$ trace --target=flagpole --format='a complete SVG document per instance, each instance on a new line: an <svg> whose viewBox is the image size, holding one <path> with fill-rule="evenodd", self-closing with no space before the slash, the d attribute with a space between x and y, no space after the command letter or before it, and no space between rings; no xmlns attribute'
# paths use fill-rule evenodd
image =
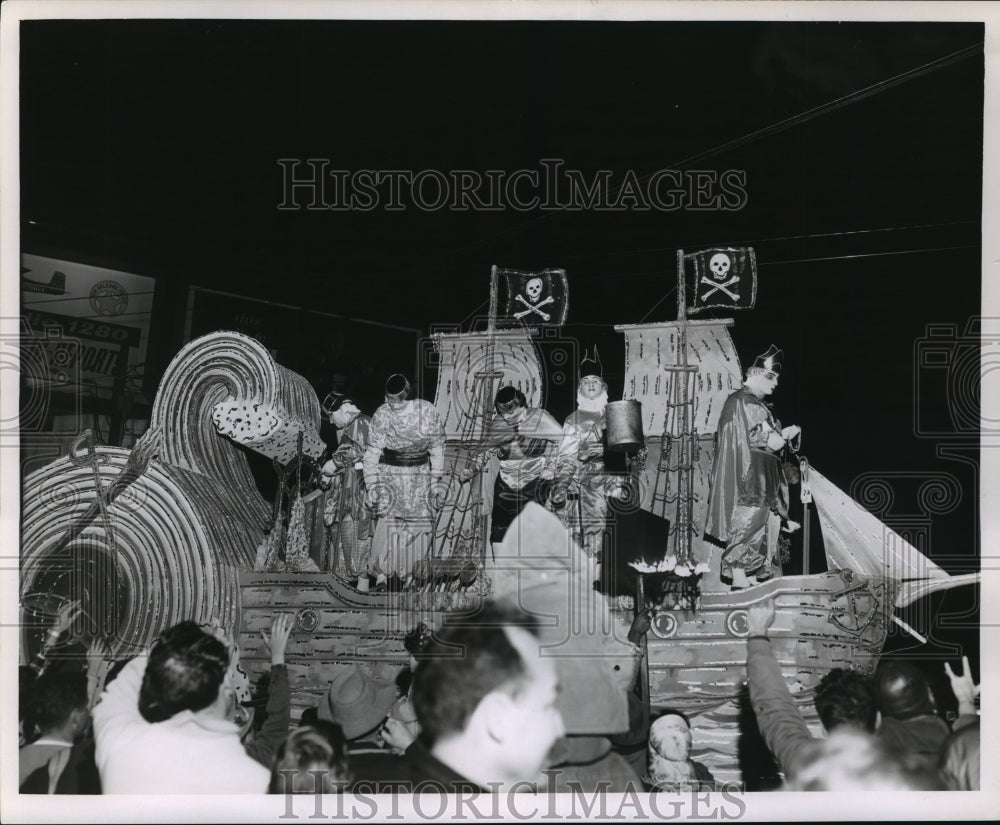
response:
<svg viewBox="0 0 1000 825"><path fill-rule="evenodd" d="M677 252L677 318L680 325L681 345L679 366L686 366L687 362L686 351L686 322L687 318L686 307L686 286L684 274L684 251L680 248Z"/></svg>
<svg viewBox="0 0 1000 825"><path fill-rule="evenodd" d="M802 456L799 464L800 478L800 500L803 506L803 550L802 575L809 575L810 571L810 517L809 504L813 501L810 484L808 459Z"/></svg>
<svg viewBox="0 0 1000 825"><path fill-rule="evenodd" d="M677 468L678 499L675 529L677 533L676 556L686 563L691 559L692 546L691 527L693 512L693 495L691 487L691 476L696 436L691 415L691 397L688 384L689 373L698 369L688 366L686 329L687 325L685 259L683 248L677 250L677 314L679 330L679 344L676 370L673 377L678 410L682 416L678 431L680 452Z"/></svg>
<svg viewBox="0 0 1000 825"><path fill-rule="evenodd" d="M497 272L498 268L495 264L491 266L490 301L488 315L488 333L492 334L495 328L495 323L498 299L497 292Z"/></svg>

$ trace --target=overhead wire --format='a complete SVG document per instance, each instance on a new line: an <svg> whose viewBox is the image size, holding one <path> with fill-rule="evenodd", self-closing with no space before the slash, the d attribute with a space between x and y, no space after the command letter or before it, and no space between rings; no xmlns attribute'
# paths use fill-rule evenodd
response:
<svg viewBox="0 0 1000 825"><path fill-rule="evenodd" d="M805 263L898 255L951 251L980 248L978 245L962 245L957 246L902 250L868 253L859 253L844 255L789 259L778 261L768 261L758 265L758 268L764 268L768 266L798 263ZM648 310L639 323L645 322L656 308L677 291L675 285ZM677 273L672 271L664 270L662 275L666 276ZM614 278L631 277L627 275L616 275Z"/></svg>
<svg viewBox="0 0 1000 825"><path fill-rule="evenodd" d="M979 41L966 47L861 89L756 130L707 150L668 164L666 168L675 169L789 129L868 98L914 79L982 54L983 42ZM451 255L477 248L488 242L530 226L546 222L566 213L566 210L557 210L526 220L513 227L509 227L472 243L453 248L443 254ZM639 182L647 180L661 170L657 169L638 178Z"/></svg>
<svg viewBox="0 0 1000 825"><path fill-rule="evenodd" d="M561 256L560 260L591 259L612 255L618 257L630 254L643 254L685 248L695 248L713 245L725 245L740 246L794 240L806 240L831 237L842 237L898 231L922 230L963 225L981 225L981 221L968 220L872 228L811 233L760 238L747 238L720 241L716 239L709 241L678 241L669 245L615 250L604 250L581 253L575 255Z"/></svg>
<svg viewBox="0 0 1000 825"><path fill-rule="evenodd" d="M756 140L778 133L787 129L858 102L914 79L954 64L963 60L982 54L983 42L980 41L957 51L836 99L752 132L702 152L670 164L671 168L696 162Z"/></svg>
<svg viewBox="0 0 1000 825"><path fill-rule="evenodd" d="M982 54L983 42L979 41L963 48L805 111L752 131L719 145L668 164L669 168L678 168L776 134L861 101L915 79ZM450 256L479 247L489 242L564 214L565 209L546 213L493 233L474 242L445 250L440 254ZM734 242L741 244L838 236L973 223L970 220L950 223L839 231ZM865 257L883 254L905 254L902 252L890 252L792 260L772 263L810 262L852 257ZM277 270L257 264L249 267L265 274L282 275ZM105 233L75 229L80 233L111 237ZM646 181L659 170L655 170L637 179ZM653 247L643 251L657 251L673 247ZM481 304L460 323L464 323L483 305ZM48 225L43 222L25 221L35 225ZM598 255L620 254L624 253L602 252ZM914 252L935 250L909 250ZM951 247L957 249L970 247ZM628 250L633 253L639 250Z"/></svg>

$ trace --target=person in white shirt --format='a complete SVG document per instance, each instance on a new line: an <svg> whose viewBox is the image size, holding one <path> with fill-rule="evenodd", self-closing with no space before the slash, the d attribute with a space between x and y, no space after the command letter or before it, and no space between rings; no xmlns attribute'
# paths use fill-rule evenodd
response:
<svg viewBox="0 0 1000 825"><path fill-rule="evenodd" d="M193 793L266 793L271 772L246 754L233 715L235 697L230 674L232 650L193 622L185 621L163 632L148 654L134 658L108 687L93 712L97 764L104 793L156 794Z"/></svg>

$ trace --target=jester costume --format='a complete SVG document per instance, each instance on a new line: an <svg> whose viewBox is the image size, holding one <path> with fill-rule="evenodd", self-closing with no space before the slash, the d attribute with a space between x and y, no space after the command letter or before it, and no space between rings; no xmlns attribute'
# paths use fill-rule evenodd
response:
<svg viewBox="0 0 1000 825"><path fill-rule="evenodd" d="M726 548L722 558L721 574L731 578L733 568L741 568L750 576L762 570L774 556L779 520L788 516L788 484L780 458L767 444L769 433L781 431L781 425L763 399L743 387L728 397L720 414L705 537ZM770 538L765 547L765 531ZM769 519L772 529L767 530Z"/></svg>
<svg viewBox="0 0 1000 825"><path fill-rule="evenodd" d="M509 526L530 500L544 505L548 495L549 482L554 476L558 446L562 436L562 428L550 414L539 408L525 408L524 418L515 426L510 425L500 416L493 418L484 440L500 458L500 469L495 483L490 538L493 543L501 543Z"/></svg>
<svg viewBox="0 0 1000 825"><path fill-rule="evenodd" d="M336 541L343 552L344 565L348 576L354 577L367 572L371 550L371 541L374 528L373 516L366 500L366 490L362 469L362 460L368 445L371 417L358 413L338 434L339 443L330 460L334 474L326 494L324 515L327 526L335 529Z"/></svg>
<svg viewBox="0 0 1000 825"><path fill-rule="evenodd" d="M405 400L410 388L407 382L404 396L405 404L394 406L388 401L377 409L371 421L363 464L364 479L370 496L381 502L382 513L377 520L372 542L372 571L389 576L395 574L404 579L410 575L414 564L427 556L431 546L435 514L432 481L443 473L445 431L440 416L434 405L423 399Z"/></svg>

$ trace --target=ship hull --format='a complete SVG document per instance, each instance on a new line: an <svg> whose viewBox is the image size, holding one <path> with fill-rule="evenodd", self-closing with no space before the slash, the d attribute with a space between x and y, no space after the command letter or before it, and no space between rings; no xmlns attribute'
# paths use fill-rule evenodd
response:
<svg viewBox="0 0 1000 825"><path fill-rule="evenodd" d="M691 717L694 731L693 758L703 762L720 781L741 782L749 766L743 764L748 704L746 689L747 613L749 607L773 597L777 614L768 635L786 682L807 724L819 735L821 728L812 700L818 681L833 668L849 668L870 674L875 670L885 642L898 583L892 579L870 578L845 570L814 575L781 577L741 591L703 593L697 611L662 611L656 615L647 643L648 683L652 711L668 708L680 709ZM630 619L630 613L623 610L622 622Z"/></svg>
<svg viewBox="0 0 1000 825"><path fill-rule="evenodd" d="M439 626L445 613L475 608L480 598L469 592L361 593L331 573L279 573L241 572L239 579L242 618L238 640L241 663L254 685L270 668L270 655L260 633L268 630L275 615L282 612L292 613L295 621L286 652L293 720L298 719L306 708L317 706L324 698L337 668L351 662L363 663L376 677L392 681L409 660L403 645L403 636L422 620L430 626Z"/></svg>
<svg viewBox="0 0 1000 825"><path fill-rule="evenodd" d="M745 706L748 607L774 597L777 614L770 633L776 656L805 721L820 731L812 704L813 691L824 673L837 666L872 673L881 654L898 584L890 579L870 579L847 570L807 576L783 577L740 591L702 594L697 611L657 611L647 641L647 662L650 705L654 712L667 708L681 709L691 717L695 735L694 757L705 763L721 781L741 782L740 729ZM375 676L391 681L408 662L401 638L420 621L438 627L446 613L474 609L480 598L469 592L360 593L332 574L246 573L239 575L242 621L239 641L241 661L253 684L269 669L269 653L260 636L278 611L294 613L296 623L286 652L294 718L322 701L336 669L349 662L364 663ZM614 617L625 628L633 616L625 600L619 600Z"/></svg>

